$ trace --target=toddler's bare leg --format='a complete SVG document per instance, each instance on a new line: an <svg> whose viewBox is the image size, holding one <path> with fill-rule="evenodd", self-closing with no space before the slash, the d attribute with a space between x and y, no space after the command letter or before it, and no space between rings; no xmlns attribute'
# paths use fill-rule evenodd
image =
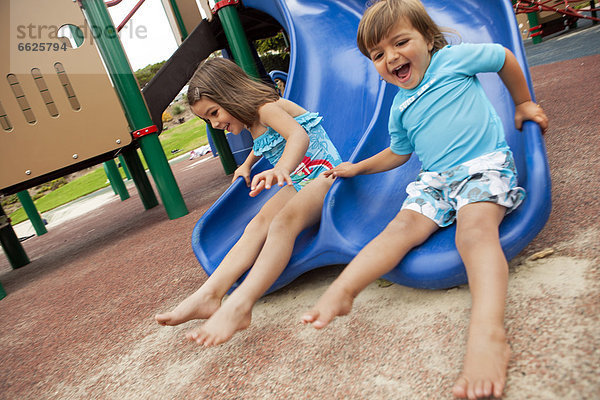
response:
<svg viewBox="0 0 600 400"><path fill-rule="evenodd" d="M315 328L320 329L326 326L334 317L349 314L354 299L367 285L394 268L412 248L424 242L438 227L431 219L411 210L401 210L396 216L378 236L365 246L324 293L313 308L302 316L302 322L307 323L312 323Z"/></svg>
<svg viewBox="0 0 600 400"><path fill-rule="evenodd" d="M249 273L243 282L228 298L223 304L205 324L187 334L188 339L195 341L199 344L207 346L217 345L228 340L238 331L247 328L251 321L251 312L254 304L275 281L289 262L295 241L302 230L317 223L320 219L324 198L334 179L319 177L296 194L277 215L272 222L264 246ZM293 190L290 186L282 189Z"/></svg>
<svg viewBox="0 0 600 400"><path fill-rule="evenodd" d="M482 202L467 205L460 209L457 216L457 225L456 244L466 267L472 299L472 305L466 353L462 373L456 382L453 391L454 397L474 399L492 396L501 397L505 385L506 373L510 352L506 337L504 323L505 302L508 282L508 266L499 241L498 227L505 214L505 208L494 203Z"/></svg>
<svg viewBox="0 0 600 400"><path fill-rule="evenodd" d="M217 269L197 291L184 300L172 311L156 315L155 320L162 325L177 325L192 319L205 319L210 317L220 306L223 297L235 281L247 270L251 267L263 246L269 226L274 217L296 193L285 190L281 190L267 201L260 211L247 226L242 236L225 257Z"/></svg>

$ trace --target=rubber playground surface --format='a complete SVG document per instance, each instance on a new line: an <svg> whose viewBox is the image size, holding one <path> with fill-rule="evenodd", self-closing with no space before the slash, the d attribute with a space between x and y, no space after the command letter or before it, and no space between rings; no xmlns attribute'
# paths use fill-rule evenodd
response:
<svg viewBox="0 0 600 400"><path fill-rule="evenodd" d="M134 188L129 185L130 199L122 202L108 191L77 217L49 224L49 233L23 242L32 264L13 271L4 256L0 257L0 281L9 295L0 301L0 398L13 399L237 399L451 399L450 391L462 364L470 304L467 286L434 292L373 283L356 299L353 312L320 332L300 324L300 314L311 306L343 267L333 266L309 272L282 289L261 299L255 307L251 327L217 348L201 348L184 340L185 331L199 322L190 322L177 327L161 327L154 322L154 313L172 309L207 279L191 250L190 237L194 224L229 184L218 159L208 157L182 161L171 165L190 213L182 218L169 221L162 205L145 211ZM550 127L545 137L551 171L553 211L544 229L511 263L506 322L512 352L505 399L595 399L600 389L600 243L598 183L600 179L600 53L531 67L536 97L550 118ZM600 36L600 26L587 29L596 42ZM559 36L568 41L571 33Z"/></svg>

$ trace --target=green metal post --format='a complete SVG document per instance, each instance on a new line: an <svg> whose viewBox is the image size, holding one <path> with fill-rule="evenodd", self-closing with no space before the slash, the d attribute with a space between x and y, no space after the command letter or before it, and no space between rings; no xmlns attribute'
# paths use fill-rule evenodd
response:
<svg viewBox="0 0 600 400"><path fill-rule="evenodd" d="M1 283L0 284L0 299L4 299L2 298L6 297L6 292Z"/></svg>
<svg viewBox="0 0 600 400"><path fill-rule="evenodd" d="M118 193L115 186L113 182L110 178L109 176L110 174L106 163L103 163L103 166L105 174L114 193L114 195L118 195Z"/></svg>
<svg viewBox="0 0 600 400"><path fill-rule="evenodd" d="M154 125L115 29L103 0L82 0L83 8L94 35L98 47L120 99L130 126L132 130L139 131ZM139 137L139 144L155 182L169 218L174 220L189 213L156 133L150 133Z"/></svg>
<svg viewBox="0 0 600 400"><path fill-rule="evenodd" d="M214 129L210 124L207 124L208 129L218 153L221 162L226 174L228 175L233 173L237 167L235 160L230 148L223 130Z"/></svg>
<svg viewBox="0 0 600 400"><path fill-rule="evenodd" d="M85 37L84 39L83 33L79 28L74 26L75 25L68 25L71 33L75 42L77 48L81 46L83 44Z"/></svg>
<svg viewBox="0 0 600 400"><path fill-rule="evenodd" d="M14 231L9 221L7 216L0 205L0 243L13 269L16 269L28 264L30 261L26 253Z"/></svg>
<svg viewBox="0 0 600 400"><path fill-rule="evenodd" d="M123 169L125 176L127 180L131 180L132 178L130 173L128 169L124 159L122 155L119 155L119 160L120 164Z"/></svg>
<svg viewBox="0 0 600 400"><path fill-rule="evenodd" d="M120 197L121 200L124 201L130 197L117 166L114 159L104 162L105 171L110 182L114 189Z"/></svg>
<svg viewBox="0 0 600 400"><path fill-rule="evenodd" d="M135 148L130 148L122 153L124 159L140 195L140 198L146 210L154 207L158 205L158 201L155 195L137 151Z"/></svg>
<svg viewBox="0 0 600 400"><path fill-rule="evenodd" d="M531 12L527 14L530 28L533 28L538 26L539 25L538 14L537 12ZM532 40L533 44L538 44L542 42L542 36L543 35L539 34L535 36L532 36ZM540 33L542 29L536 29L534 30L530 30L530 35L534 35L536 33Z"/></svg>
<svg viewBox="0 0 600 400"><path fill-rule="evenodd" d="M24 190L16 194L23 207L37 235L40 236L48 232L39 213L28 191Z"/></svg>
<svg viewBox="0 0 600 400"><path fill-rule="evenodd" d="M122 201L127 199L130 197L128 192L126 188L122 182L122 179L115 164L114 160L110 160L103 163L104 170L109 181L111 187L115 194L115 195L119 195ZM83 33L80 29L76 28L72 25L69 25L73 37L77 46L78 47L82 45L84 41Z"/></svg>
<svg viewBox="0 0 600 400"><path fill-rule="evenodd" d="M229 44L231 51L236 62L248 75L259 79L260 77L255 61L242 25L236 8L232 5L228 5L218 9L217 14L223 27L225 35Z"/></svg>
<svg viewBox="0 0 600 400"><path fill-rule="evenodd" d="M156 206L159 204L150 182L138 154L137 149L133 148L123 150L121 155L124 168L130 175L133 180L144 207L147 210Z"/></svg>
<svg viewBox="0 0 600 400"><path fill-rule="evenodd" d="M177 4L175 0L170 0L170 4L174 15L176 19L177 24L181 34L181 37L182 41L186 39L188 35L188 33L183 21L182 17Z"/></svg>

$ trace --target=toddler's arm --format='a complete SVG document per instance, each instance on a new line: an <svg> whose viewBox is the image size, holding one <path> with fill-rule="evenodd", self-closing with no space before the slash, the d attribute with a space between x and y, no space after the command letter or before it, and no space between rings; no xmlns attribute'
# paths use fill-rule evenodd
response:
<svg viewBox="0 0 600 400"><path fill-rule="evenodd" d="M504 66L498 73L510 93L515 105L515 125L517 129L521 129L523 121L527 120L531 120L539 124L544 133L548 126L548 119L542 108L531 100L531 98L525 77L515 56L510 50L505 49L506 54Z"/></svg>
<svg viewBox="0 0 600 400"><path fill-rule="evenodd" d="M345 162L332 169L323 173L326 177L332 175L336 177L343 177L347 178L363 174L372 174L387 171L398 167L408 161L411 155L411 154L400 155L393 153L390 148L386 148L386 149L375 155L358 163L354 164L349 162Z"/></svg>

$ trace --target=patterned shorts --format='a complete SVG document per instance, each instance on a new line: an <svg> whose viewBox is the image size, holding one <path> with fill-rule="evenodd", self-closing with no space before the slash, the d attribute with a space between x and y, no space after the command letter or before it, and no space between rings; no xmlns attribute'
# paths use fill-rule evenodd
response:
<svg viewBox="0 0 600 400"><path fill-rule="evenodd" d="M408 196L403 204L402 209L408 209L418 212L431 219L440 227L444 227L453 223L460 208L465 205L476 202L491 202L507 207L507 214L519 206L525 197L525 190L517 185L517 176L512 151L496 151L479 157L461 164L449 170L441 172L422 171L414 182L408 185L406 189Z"/></svg>

